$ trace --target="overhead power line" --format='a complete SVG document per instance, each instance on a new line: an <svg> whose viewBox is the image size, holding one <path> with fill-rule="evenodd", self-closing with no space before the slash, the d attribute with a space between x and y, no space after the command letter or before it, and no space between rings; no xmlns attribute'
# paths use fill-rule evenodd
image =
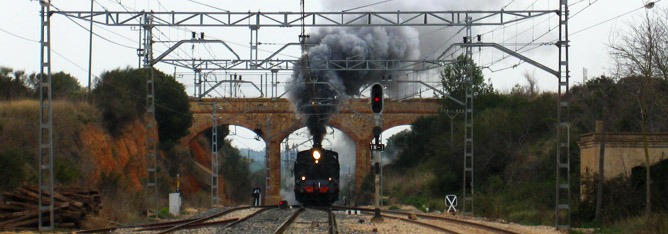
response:
<svg viewBox="0 0 668 234"><path fill-rule="evenodd" d="M203 3L193 0L186 0L200 5L201 5L209 7L220 11L229 12L228 10L223 9Z"/></svg>
<svg viewBox="0 0 668 234"><path fill-rule="evenodd" d="M346 12L355 10L371 6L377 5L388 2L393 1L394 0L386 0L382 1L374 3L361 6L345 10L344 10L341 12Z"/></svg>
<svg viewBox="0 0 668 234"><path fill-rule="evenodd" d="M137 48L125 45L119 43L106 38L94 32L72 19L70 16L66 16L66 18L74 23L86 31L91 33L99 38L116 45L127 48L135 50ZM60 9L51 3L48 4L56 9L56 10L61 11Z"/></svg>
<svg viewBox="0 0 668 234"><path fill-rule="evenodd" d="M641 9L645 8L647 7L643 6L638 8L637 8L621 14L603 21L590 26L584 28L570 34L572 36L579 33L590 29L601 25L608 22L619 18L627 15ZM657 3L661 1L662 0L659 0L657 1L653 3Z"/></svg>
<svg viewBox="0 0 668 234"><path fill-rule="evenodd" d="M34 40L21 36L5 30L1 28L0 27L0 31L4 32L15 37L28 41L33 42L35 42L39 43L39 41Z"/></svg>

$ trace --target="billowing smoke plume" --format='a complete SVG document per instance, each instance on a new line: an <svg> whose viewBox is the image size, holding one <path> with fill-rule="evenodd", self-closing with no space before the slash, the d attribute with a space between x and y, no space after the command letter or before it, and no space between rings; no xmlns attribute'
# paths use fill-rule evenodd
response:
<svg viewBox="0 0 668 234"><path fill-rule="evenodd" d="M333 140L332 150L339 153L340 173L340 189L345 190L354 189L354 182L356 167L356 149L355 142L349 136L344 133L339 131L334 133ZM356 147L364 147L363 145Z"/></svg>
<svg viewBox="0 0 668 234"><path fill-rule="evenodd" d="M418 33L415 29L407 27L369 27L365 28L353 28L323 29L311 35L308 42L318 44L309 48L307 53L302 56L300 65L296 67L291 80L286 87L289 91L288 97L309 130L315 144L320 144L326 132L325 127L331 115L338 111L340 101L346 98L360 95L360 89L365 85L379 81L386 72L382 71L344 71L318 70L326 67L326 61L337 60L414 60L420 58Z"/></svg>
<svg viewBox="0 0 668 234"><path fill-rule="evenodd" d="M425 0L395 1L381 2L377 0L357 0L355 1L322 1L321 10L337 12L340 11L352 11L357 12L376 11L393 12L400 11L404 12L411 11L434 11L489 10L501 10L508 1L472 0ZM451 41L446 43L461 27L417 27L416 29L419 33L421 56L433 59L441 53L449 44L461 42L461 37L458 36ZM514 4L510 4L507 8L516 10L520 6L526 7L526 3L515 2Z"/></svg>

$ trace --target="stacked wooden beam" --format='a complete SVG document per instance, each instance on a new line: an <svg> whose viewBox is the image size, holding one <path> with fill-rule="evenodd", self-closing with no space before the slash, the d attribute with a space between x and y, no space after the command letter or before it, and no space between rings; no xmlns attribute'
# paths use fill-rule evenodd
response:
<svg viewBox="0 0 668 234"><path fill-rule="evenodd" d="M73 188L55 188L53 196L54 198L54 217L55 227L60 228L79 228L84 217L88 215L98 214L102 208L100 195L98 191L90 189L78 188ZM24 185L12 192L2 192L3 198L0 202L0 230L34 229L38 227L39 219L38 206L39 192L36 186ZM49 192L43 192L46 194L45 205L49 205L52 202L48 198ZM41 212L48 218L48 209ZM48 224L47 220L44 224Z"/></svg>

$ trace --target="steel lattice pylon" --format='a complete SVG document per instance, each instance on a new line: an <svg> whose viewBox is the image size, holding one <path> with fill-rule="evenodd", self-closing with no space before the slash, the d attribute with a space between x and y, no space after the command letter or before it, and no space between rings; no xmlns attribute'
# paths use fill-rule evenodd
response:
<svg viewBox="0 0 668 234"><path fill-rule="evenodd" d="M465 96L465 122L464 151L463 196L462 212L465 215L473 216L474 206L474 199L473 195L474 191L474 173L473 132L473 94L472 90L473 80L473 72L474 68L472 64L468 64L468 60L472 61L472 47L466 47L465 52L466 70L465 74L467 86ZM467 19L468 24L466 28L466 43L472 43L472 34L471 27L472 19L468 18Z"/></svg>
<svg viewBox="0 0 668 234"><path fill-rule="evenodd" d="M51 13L49 4L41 2L41 25L40 58L39 92L40 97L39 126L39 144L38 148L39 154L38 165L39 175L38 222L39 231L51 231L54 227L54 206L52 201L54 201L53 190L54 183L53 164L53 125L52 96L51 58L50 19ZM48 225L45 225L45 221L48 221ZM45 213L49 216L44 216Z"/></svg>
<svg viewBox="0 0 668 234"><path fill-rule="evenodd" d="M220 205L219 188L219 179L218 172L219 166L218 143L218 123L216 113L217 106L215 102L212 105L212 119L213 123L212 128L212 136L211 145L212 149L211 168L211 207L218 205Z"/></svg>
<svg viewBox="0 0 668 234"><path fill-rule="evenodd" d="M158 140L157 123L155 117L155 92L154 71L152 61L153 61L152 38L152 20L151 15L145 14L143 18L144 44L144 54L143 67L146 71L147 80L146 81L146 109L147 109L145 121L146 121L146 160L147 176L145 189L147 210L147 216L157 216L158 210L159 212L157 170L157 148ZM151 212L151 208L155 209Z"/></svg>
<svg viewBox="0 0 668 234"><path fill-rule="evenodd" d="M560 0L559 23L559 40L557 43L559 50L559 59L558 80L559 78L558 94L557 139L558 143L557 147L556 178L556 195L555 224L558 229L570 229L570 214L571 210L570 205L570 146L570 124L568 96L569 94L569 75L568 49L569 45L568 32L568 0Z"/></svg>

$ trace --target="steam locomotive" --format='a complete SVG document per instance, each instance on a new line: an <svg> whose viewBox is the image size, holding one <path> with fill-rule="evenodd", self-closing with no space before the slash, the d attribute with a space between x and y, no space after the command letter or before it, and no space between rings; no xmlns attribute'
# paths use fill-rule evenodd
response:
<svg viewBox="0 0 668 234"><path fill-rule="evenodd" d="M294 165L294 169L295 183L294 192L296 200L305 205L313 205L320 206L329 205L338 200L339 192L340 167L338 157L338 152L323 149L320 145L314 145L314 147L308 150L298 152Z"/></svg>

